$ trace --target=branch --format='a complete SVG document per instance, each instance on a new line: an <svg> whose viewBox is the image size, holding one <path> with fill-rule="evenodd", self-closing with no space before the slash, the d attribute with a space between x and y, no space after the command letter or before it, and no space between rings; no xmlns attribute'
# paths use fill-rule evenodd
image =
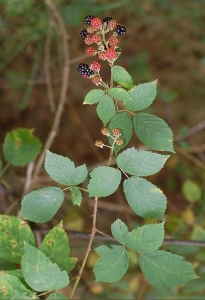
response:
<svg viewBox="0 0 205 300"><path fill-rule="evenodd" d="M54 16L58 22L60 30L62 37L63 50L64 56L64 65L62 77L63 77L61 88L60 98L52 127L46 141L42 152L38 160L37 161L35 169L33 174L32 183L28 189L31 189L37 177L40 172L45 158L46 150L50 148L57 134L61 118L64 108L68 87L68 82L70 70L69 65L69 56L68 37L64 23L64 22L60 14L52 0L44 0L45 4L50 8Z"/></svg>

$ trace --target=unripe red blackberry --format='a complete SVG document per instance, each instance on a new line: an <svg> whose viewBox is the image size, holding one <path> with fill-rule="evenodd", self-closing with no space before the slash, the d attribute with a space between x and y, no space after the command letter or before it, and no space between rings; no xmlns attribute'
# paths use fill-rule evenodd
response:
<svg viewBox="0 0 205 300"><path fill-rule="evenodd" d="M94 19L93 17L90 23L91 26L96 29L100 29L102 25L102 22L100 18L96 17Z"/></svg>
<svg viewBox="0 0 205 300"><path fill-rule="evenodd" d="M113 136L117 137L121 135L120 129L118 128L114 128L112 131Z"/></svg>
<svg viewBox="0 0 205 300"><path fill-rule="evenodd" d="M95 17L93 15L89 15L85 17L84 22L85 24L90 25L91 24L91 20Z"/></svg>
<svg viewBox="0 0 205 300"><path fill-rule="evenodd" d="M116 47L119 43L120 42L118 38L113 36L112 36L108 39L108 43L110 47Z"/></svg>
<svg viewBox="0 0 205 300"><path fill-rule="evenodd" d="M98 44L102 41L102 37L98 34L94 34L92 37L92 41L97 44Z"/></svg>
<svg viewBox="0 0 205 300"><path fill-rule="evenodd" d="M120 144L121 146L124 142L122 138L117 138L116 140L116 144L120 146Z"/></svg>
<svg viewBox="0 0 205 300"><path fill-rule="evenodd" d="M80 33L81 38L84 39L87 37L88 33L89 32L85 29L83 29Z"/></svg>
<svg viewBox="0 0 205 300"><path fill-rule="evenodd" d="M100 63L98 61L94 61L90 66L91 69L95 71L99 71L101 67Z"/></svg>
<svg viewBox="0 0 205 300"><path fill-rule="evenodd" d="M92 47L88 47L85 52L87 52L85 53L89 56L93 56L97 53L96 49Z"/></svg>
<svg viewBox="0 0 205 300"><path fill-rule="evenodd" d="M117 24L117 22L113 19L111 19L108 23L108 27L112 30L114 30Z"/></svg>
<svg viewBox="0 0 205 300"><path fill-rule="evenodd" d="M91 79L93 83L97 86L98 86L101 80L101 79L97 74L96 76L92 76Z"/></svg>
<svg viewBox="0 0 205 300"><path fill-rule="evenodd" d="M85 63L81 63L78 67L77 70L78 74L84 76L82 77L88 78L92 75L94 75L94 71L86 64Z"/></svg>
<svg viewBox="0 0 205 300"><path fill-rule="evenodd" d="M88 36L84 39L85 43L85 44L89 45L93 43L92 37L90 36Z"/></svg>
<svg viewBox="0 0 205 300"><path fill-rule="evenodd" d="M98 140L95 141L95 146L102 148L103 148L104 145L102 141Z"/></svg>
<svg viewBox="0 0 205 300"><path fill-rule="evenodd" d="M98 58L102 60L106 60L106 52L105 51L101 51L99 52L98 53Z"/></svg>
<svg viewBox="0 0 205 300"><path fill-rule="evenodd" d="M112 61L116 59L118 55L115 49L113 48L108 48L105 52L106 58L111 61Z"/></svg>
<svg viewBox="0 0 205 300"><path fill-rule="evenodd" d="M91 34L93 34L95 31L95 29L91 26L90 25L87 29L87 32Z"/></svg>
<svg viewBox="0 0 205 300"><path fill-rule="evenodd" d="M101 129L101 133L106 136L109 136L110 134L108 128L104 127Z"/></svg>
<svg viewBox="0 0 205 300"><path fill-rule="evenodd" d="M122 26L118 24L115 29L115 31L118 35L119 36L126 34L126 27Z"/></svg>

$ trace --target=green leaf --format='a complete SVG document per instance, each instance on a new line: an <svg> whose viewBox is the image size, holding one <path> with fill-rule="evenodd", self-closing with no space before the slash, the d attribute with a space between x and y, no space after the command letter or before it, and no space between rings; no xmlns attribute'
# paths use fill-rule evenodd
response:
<svg viewBox="0 0 205 300"><path fill-rule="evenodd" d="M22 263L21 263L23 274L28 285L33 289L39 292L57 290L66 287L69 283L69 278L66 271L61 271L57 264L52 262L39 250L34 247L29 245L25 243L24 247L25 253L22 258Z"/></svg>
<svg viewBox="0 0 205 300"><path fill-rule="evenodd" d="M139 84L129 91L130 96L133 98L133 101L127 101L126 99L125 104L124 102L126 108L132 111L137 111L142 110L150 106L154 100L156 96L156 88L157 80L155 80L155 81L147 83Z"/></svg>
<svg viewBox="0 0 205 300"><path fill-rule="evenodd" d="M124 247L123 246L113 245L107 246L103 245L95 249L95 250L100 256L100 257L95 264L94 267L93 271L95 275L97 281L109 282L113 282L117 281L123 277L128 268L129 264L129 258L128 253Z"/></svg>
<svg viewBox="0 0 205 300"><path fill-rule="evenodd" d="M24 252L23 248L24 242L25 241L31 245L35 245L35 241L34 236L31 230L31 229L25 221L16 217L11 216L7 215L0 215L0 256L9 261L15 263L20 263L21 261L22 256Z"/></svg>
<svg viewBox="0 0 205 300"><path fill-rule="evenodd" d="M129 102L129 101L133 102L133 99L125 89L121 88L110 88L108 91L109 95L117 100L119 100L125 102Z"/></svg>
<svg viewBox="0 0 205 300"><path fill-rule="evenodd" d="M49 295L47 299L60 300L70 300L62 294L57 292L58 293L53 293Z"/></svg>
<svg viewBox="0 0 205 300"><path fill-rule="evenodd" d="M198 184L191 180L188 179L184 181L182 187L182 191L184 196L189 202L193 202L201 200L202 192Z"/></svg>
<svg viewBox="0 0 205 300"><path fill-rule="evenodd" d="M0 270L8 270L6 271L10 270L14 270L18 268L17 267L16 264L8 260L3 258L4 257L0 257Z"/></svg>
<svg viewBox="0 0 205 300"><path fill-rule="evenodd" d="M98 104L97 109L97 113L102 122L103 122L104 126L109 122L116 113L116 109L113 101L112 98L106 95L102 96Z"/></svg>
<svg viewBox="0 0 205 300"><path fill-rule="evenodd" d="M154 185L146 180L136 176L134 176L124 181L124 192L129 205L134 212L138 215L144 218L155 218L164 219L164 212L166 208L166 198L162 191Z"/></svg>
<svg viewBox="0 0 205 300"><path fill-rule="evenodd" d="M70 249L69 244L68 237L64 229L63 230L62 222L60 222L60 224L51 229L47 235L45 237L42 243L40 250L49 258L52 263L56 263L59 266L61 270L65 270L68 274L73 269L76 263L77 259L75 258L71 258L70 255Z"/></svg>
<svg viewBox="0 0 205 300"><path fill-rule="evenodd" d="M33 133L33 130L22 128L18 128L18 129L8 132L5 138L3 146L3 153L5 160L6 160L11 164L15 166L23 166L36 159L37 156L40 152L42 145L38 138L34 137Z"/></svg>
<svg viewBox="0 0 205 300"><path fill-rule="evenodd" d="M122 87L126 88L131 89L134 85L132 78L128 72L122 67L117 65L115 65L115 66L111 68L111 73L114 80L116 82L122 86Z"/></svg>
<svg viewBox="0 0 205 300"><path fill-rule="evenodd" d="M155 286L161 288L167 288L169 287L183 284L197 277L196 276L193 268L191 264L182 257L162 250L158 250L154 252L146 253L142 254L139 259L139 263L143 273L149 282Z"/></svg>
<svg viewBox="0 0 205 300"><path fill-rule="evenodd" d="M91 104L89 105L93 104L98 103L103 95L105 95L105 92L103 90L99 89L94 89L90 91L89 91L87 95L85 97L83 104Z"/></svg>
<svg viewBox="0 0 205 300"><path fill-rule="evenodd" d="M119 186L121 179L121 172L115 168L102 166L101 167L95 168L90 174L91 178L88 187L89 196L91 197L96 196L100 197L104 197L108 196L112 194L116 191Z"/></svg>
<svg viewBox="0 0 205 300"><path fill-rule="evenodd" d="M112 119L108 127L110 132L115 128L119 128L121 132L121 137L123 140L123 144L119 146L117 144L115 147L115 154L116 154L123 148L127 145L131 138L132 134L132 120L130 116L127 112L123 112L115 115ZM113 141L110 137L109 140L111 144Z"/></svg>
<svg viewBox="0 0 205 300"><path fill-rule="evenodd" d="M77 185L81 183L86 179L88 172L87 168L85 164L81 166L75 168L74 164L69 158L53 153L48 150L47 150L46 154L45 163L45 168L50 177L57 182L61 184L69 186L72 185Z"/></svg>
<svg viewBox="0 0 205 300"><path fill-rule="evenodd" d="M27 299L25 300L32 299L39 299L36 295L36 293L32 291L28 290L28 288L15 276L7 274L1 273L0 276L0 299Z"/></svg>
<svg viewBox="0 0 205 300"><path fill-rule="evenodd" d="M75 186L71 187L70 188L71 194L71 198L73 205L76 205L80 206L82 199L82 194L79 188Z"/></svg>
<svg viewBox="0 0 205 300"><path fill-rule="evenodd" d="M133 147L125 150L117 156L116 160L118 166L122 171L131 175L143 176L147 176L152 175L158 172L162 168L166 161L169 157L169 155L163 155L155 153L148 151L138 151Z"/></svg>
<svg viewBox="0 0 205 300"><path fill-rule="evenodd" d="M21 203L22 207L21 208L22 213L25 219L35 222L43 223L48 221L52 219L54 215L55 215L62 204L64 199L64 194L62 190L60 188L56 187L46 187L48 188L39 189L35 191L32 192L24 197Z"/></svg>
<svg viewBox="0 0 205 300"><path fill-rule="evenodd" d="M139 139L148 147L155 150L175 152L173 146L173 134L171 130L164 120L156 116L150 114L144 113L138 113L133 119L133 123L135 132Z"/></svg>
<svg viewBox="0 0 205 300"><path fill-rule="evenodd" d="M118 219L111 226L112 233L115 239L120 243L129 248L139 252L149 252L157 250L162 244L164 237L164 222L163 222L159 224L151 224L138 227L130 232L129 232L127 227L122 221Z"/></svg>

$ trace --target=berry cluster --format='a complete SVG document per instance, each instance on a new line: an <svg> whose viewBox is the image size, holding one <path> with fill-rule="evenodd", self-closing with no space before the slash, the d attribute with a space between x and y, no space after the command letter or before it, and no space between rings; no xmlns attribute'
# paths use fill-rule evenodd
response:
<svg viewBox="0 0 205 300"><path fill-rule="evenodd" d="M85 16L84 23L89 26L80 32L80 36L84 41L86 45L96 44L96 47L89 46L86 50L86 54L89 56L97 56L98 59L102 60L106 60L110 66L113 66L114 61L117 59L121 52L119 46L118 48L119 42L118 36L119 37L122 35L126 34L126 28L120 25L111 17L106 17L102 20L98 17L91 15ZM86 78L91 78L94 84L99 85L97 84L105 85L102 80L99 74L100 66L99 62L95 61L89 66L84 63L80 64L77 69L79 74ZM113 32L106 41L105 35L110 32Z"/></svg>
<svg viewBox="0 0 205 300"><path fill-rule="evenodd" d="M121 134L121 132L119 128L114 128L112 131L112 133L109 132L108 128L104 127L101 130L101 132L104 136L111 137L113 140L112 146L105 145L101 140L96 140L95 145L96 146L102 148L105 146L106 147L110 148L114 147L115 144L120 146L120 144L121 146L124 142L122 138L120 138Z"/></svg>

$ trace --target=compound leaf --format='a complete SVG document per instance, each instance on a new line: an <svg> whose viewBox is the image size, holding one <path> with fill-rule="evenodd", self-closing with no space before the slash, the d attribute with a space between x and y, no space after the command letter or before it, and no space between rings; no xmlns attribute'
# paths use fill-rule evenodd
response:
<svg viewBox="0 0 205 300"><path fill-rule="evenodd" d="M130 232L129 232L127 227L122 221L118 219L111 226L112 233L115 239L120 243L129 248L139 252L149 252L157 250L161 245L163 241L164 235L164 222L163 222L159 224L152 224L141 226L136 228Z"/></svg>
<svg viewBox="0 0 205 300"><path fill-rule="evenodd" d="M21 208L22 213L25 219L35 222L37 222L41 223L46 222L52 219L52 218L56 213L62 204L64 199L64 195L63 191L59 188L57 187L48 187L46 188L39 189L37 190L32 192L24 197L21 203L22 207Z"/></svg>
<svg viewBox="0 0 205 300"><path fill-rule="evenodd" d="M134 176L124 181L124 192L129 205L134 212L138 215L144 218L155 218L164 219L164 212L166 208L166 198L162 191L154 185L146 180L137 176Z"/></svg>
<svg viewBox="0 0 205 300"><path fill-rule="evenodd" d="M81 183L86 179L88 172L87 168L85 164L81 166L75 168L74 164L69 158L58 155L47 150L46 154L45 163L45 168L50 177L57 182L61 184L69 186L72 185L77 185Z"/></svg>
<svg viewBox="0 0 205 300"><path fill-rule="evenodd" d="M173 146L173 134L171 130L165 121L158 117L150 114L144 113L138 113L133 119L133 123L135 132L139 139L148 147L155 150L175 152Z"/></svg>
<svg viewBox="0 0 205 300"><path fill-rule="evenodd" d="M127 112L123 112L115 115L110 122L109 127L108 126L110 133L115 128L119 128L121 133L121 136L120 136L123 140L123 144L118 146L117 144L115 148L115 153L116 155L119 151L119 150L123 148L127 145L131 138L132 134L132 120L130 116ZM113 141L110 137L109 140L111 144Z"/></svg>
<svg viewBox="0 0 205 300"><path fill-rule="evenodd" d="M103 245L95 249L95 250L100 256L100 257L95 264L94 267L93 271L95 275L96 281L111 282L109 283L114 282L122 278L127 270L129 265L129 260L128 253L124 247L122 246L115 245L111 245L107 246Z"/></svg>
<svg viewBox="0 0 205 300"><path fill-rule="evenodd" d="M166 161L169 157L169 155L163 155L147 151L141 150L143 151L138 151L133 147L125 150L117 156L116 160L119 168L126 173L131 174L129 175L146 176L152 175L156 173L162 168Z"/></svg>
<svg viewBox="0 0 205 300"><path fill-rule="evenodd" d="M11 164L15 166L23 166L36 159L37 155L40 153L42 145L38 138L36 138L33 134L33 129L19 128L18 129L8 132L5 138L3 146L3 153L5 160L6 160Z"/></svg>
<svg viewBox="0 0 205 300"><path fill-rule="evenodd" d="M24 244L24 241L32 245L35 245L35 241L34 236L31 230L31 229L25 221L16 217L11 216L7 215L0 215L0 229L1 227L0 234L0 256L9 261L15 263L20 263L21 261L22 256L24 252L23 248Z"/></svg>
<svg viewBox="0 0 205 300"><path fill-rule="evenodd" d="M83 104L91 104L89 105L93 104L98 103L103 95L105 95L105 92L103 90L99 89L94 89L90 91L89 91L87 95L85 97Z"/></svg>
<svg viewBox="0 0 205 300"><path fill-rule="evenodd" d="M156 250L158 251L148 253L144 253L140 256L139 261L140 266L145 276L150 283L157 287L162 288L167 288L169 287L183 284L197 277L196 276L193 268L191 263L187 262L184 257L179 256L166 251L160 250Z"/></svg>
<svg viewBox="0 0 205 300"><path fill-rule="evenodd" d="M109 122L116 113L116 109L113 101L112 98L106 95L105 95L103 96L102 96L97 106L97 113L102 122L103 122L104 126Z"/></svg>
<svg viewBox="0 0 205 300"><path fill-rule="evenodd" d="M60 222L60 224L51 229L47 235L45 237L42 243L40 250L49 258L51 262L55 263L59 266L61 270L65 270L68 274L74 267L76 263L77 259L73 258L70 257L70 249L69 244L68 237L64 229L63 230L62 222Z"/></svg>
<svg viewBox="0 0 205 300"><path fill-rule="evenodd" d="M25 243L24 247L25 253L22 258L22 262L21 264L23 273L25 280L30 287L35 290L39 292L57 290L66 287L69 283L69 278L66 271L61 271L59 267L56 263L52 263L41 251L32 246Z"/></svg>
<svg viewBox="0 0 205 300"><path fill-rule="evenodd" d="M127 101L127 99L124 103L125 107L132 111L137 111L142 110L146 108L151 105L154 100L156 96L156 88L157 80L155 80L155 81L147 83L140 84L136 86L129 91L130 96L133 98L133 101Z"/></svg>
<svg viewBox="0 0 205 300"><path fill-rule="evenodd" d="M114 193L117 189L120 183L121 179L121 172L115 168L102 166L101 167L95 168L90 174L91 178L88 187L89 196L92 197L92 196L105 197L110 195Z"/></svg>
<svg viewBox="0 0 205 300"><path fill-rule="evenodd" d="M112 78L113 76L114 81L121 85L122 87L130 89L134 86L132 78L128 72L122 67L117 65L115 65L111 70Z"/></svg>
<svg viewBox="0 0 205 300"><path fill-rule="evenodd" d="M25 300L32 299L39 299L36 294L35 292L28 290L28 288L15 276L9 274L3 273L1 273L0 276L0 299L7 299L5 300L12 299L27 299Z"/></svg>

